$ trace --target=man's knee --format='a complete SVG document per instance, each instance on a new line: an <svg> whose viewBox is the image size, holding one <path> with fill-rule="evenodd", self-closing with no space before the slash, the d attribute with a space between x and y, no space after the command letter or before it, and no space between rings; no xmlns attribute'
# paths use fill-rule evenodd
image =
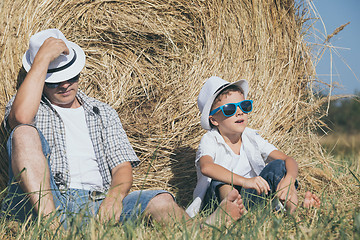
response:
<svg viewBox="0 0 360 240"><path fill-rule="evenodd" d="M26 125L18 125L13 131L9 138L7 147L8 151L8 156L12 166L12 170L16 172L21 171L17 168L22 168L30 163L29 160L33 160L40 164L39 158L45 159L45 154L43 147L41 138L40 133L34 126Z"/></svg>
<svg viewBox="0 0 360 240"><path fill-rule="evenodd" d="M176 205L175 201L173 197L170 193L161 193L157 195L152 199L151 199L148 205L149 208L164 209L173 208L175 204Z"/></svg>
<svg viewBox="0 0 360 240"><path fill-rule="evenodd" d="M27 142L29 142L29 138L33 139L34 138L38 138L40 141L40 138L37 130L34 126L28 125L19 125L13 130L12 137L13 142L16 141L20 140L24 140Z"/></svg>
<svg viewBox="0 0 360 240"><path fill-rule="evenodd" d="M36 128L36 127L29 125L18 125L13 131L10 137L8 144L8 150L13 151L26 151L29 149L42 151L42 146L41 139L39 133L39 132Z"/></svg>

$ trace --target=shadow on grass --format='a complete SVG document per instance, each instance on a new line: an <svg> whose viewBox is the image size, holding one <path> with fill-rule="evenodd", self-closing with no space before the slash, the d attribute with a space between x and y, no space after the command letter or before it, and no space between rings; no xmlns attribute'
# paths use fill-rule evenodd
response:
<svg viewBox="0 0 360 240"><path fill-rule="evenodd" d="M171 170L174 176L169 180L169 184L177 189L176 200L177 198L177 203L181 206L186 207L192 200L193 191L195 187L197 179L195 165L194 165L196 153L196 150L189 147L182 147L175 149L173 160L171 166Z"/></svg>

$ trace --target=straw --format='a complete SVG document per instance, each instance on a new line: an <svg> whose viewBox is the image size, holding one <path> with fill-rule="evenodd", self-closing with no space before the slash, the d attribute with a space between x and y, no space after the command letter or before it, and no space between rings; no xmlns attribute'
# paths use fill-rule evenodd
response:
<svg viewBox="0 0 360 240"><path fill-rule="evenodd" d="M71 0L67 1L13 0L4 0L0 7L0 68L1 80L0 91L1 97L0 104L3 110L7 102L16 91L16 78L21 65L21 59L31 35L41 30L49 28L59 28L69 40L76 42L84 49L87 56L86 66L81 76L80 88L89 95L109 104L117 111L131 143L141 160L141 164L134 172L134 189L141 187L167 189L179 193L180 200L189 201L196 181L194 159L197 146L204 132L200 126L200 118L196 103L197 96L204 81L213 74L230 81L246 78L250 85L249 98L254 100L254 110L250 117L250 127L258 129L262 136L274 144L281 150L297 159L301 166L328 166L317 138L312 132L322 116L320 105L325 101L315 97L311 88L315 74L309 47L304 40L305 31L304 26L303 6L296 6L292 0L275 1L271 0L211 1L192 0L104 1ZM6 186L6 161L4 153L1 157L2 162L1 187ZM150 168L149 175L143 175Z"/></svg>

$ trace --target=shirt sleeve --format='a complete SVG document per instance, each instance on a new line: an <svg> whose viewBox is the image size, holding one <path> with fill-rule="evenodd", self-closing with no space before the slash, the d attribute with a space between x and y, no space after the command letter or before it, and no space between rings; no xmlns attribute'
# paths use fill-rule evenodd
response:
<svg viewBox="0 0 360 240"><path fill-rule="evenodd" d="M199 145L198 150L196 154L196 158L195 163L197 164L201 157L207 155L215 159L216 151L216 144L215 139L211 137L209 133L206 133L202 138Z"/></svg>
<svg viewBox="0 0 360 240"><path fill-rule="evenodd" d="M10 132L11 130L10 126L8 124L8 119L11 109L13 102L15 98L15 95L14 95L7 104L5 108L4 122L4 126L6 130L6 131Z"/></svg>
<svg viewBox="0 0 360 240"><path fill-rule="evenodd" d="M269 155L272 151L277 150L277 149L274 145L270 143L259 135L257 132L255 135L255 141L256 141L260 151L262 158L266 161Z"/></svg>
<svg viewBox="0 0 360 240"><path fill-rule="evenodd" d="M130 162L133 167L136 167L140 162L140 161L130 143L116 111L111 108L110 113L109 125L106 128L106 145L105 143L106 149L105 153L109 166L111 169L115 167L119 164L127 161Z"/></svg>

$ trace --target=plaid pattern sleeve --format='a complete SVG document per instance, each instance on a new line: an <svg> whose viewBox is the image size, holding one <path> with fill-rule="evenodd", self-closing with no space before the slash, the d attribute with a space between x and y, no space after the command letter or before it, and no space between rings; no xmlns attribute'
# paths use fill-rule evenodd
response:
<svg viewBox="0 0 360 240"><path fill-rule="evenodd" d="M111 169L120 163L127 161L130 161L133 167L137 166L139 164L139 160L134 151L131 145L123 128L118 115L114 109L111 109L110 112L111 119L108 120L110 124L105 130L106 137L105 152L105 156L107 157L107 161Z"/></svg>
<svg viewBox="0 0 360 240"><path fill-rule="evenodd" d="M8 124L7 120L9 116L12 105L15 98L15 95L14 95L7 104L5 108L4 121L4 126L6 130L10 132L11 130L10 126Z"/></svg>

